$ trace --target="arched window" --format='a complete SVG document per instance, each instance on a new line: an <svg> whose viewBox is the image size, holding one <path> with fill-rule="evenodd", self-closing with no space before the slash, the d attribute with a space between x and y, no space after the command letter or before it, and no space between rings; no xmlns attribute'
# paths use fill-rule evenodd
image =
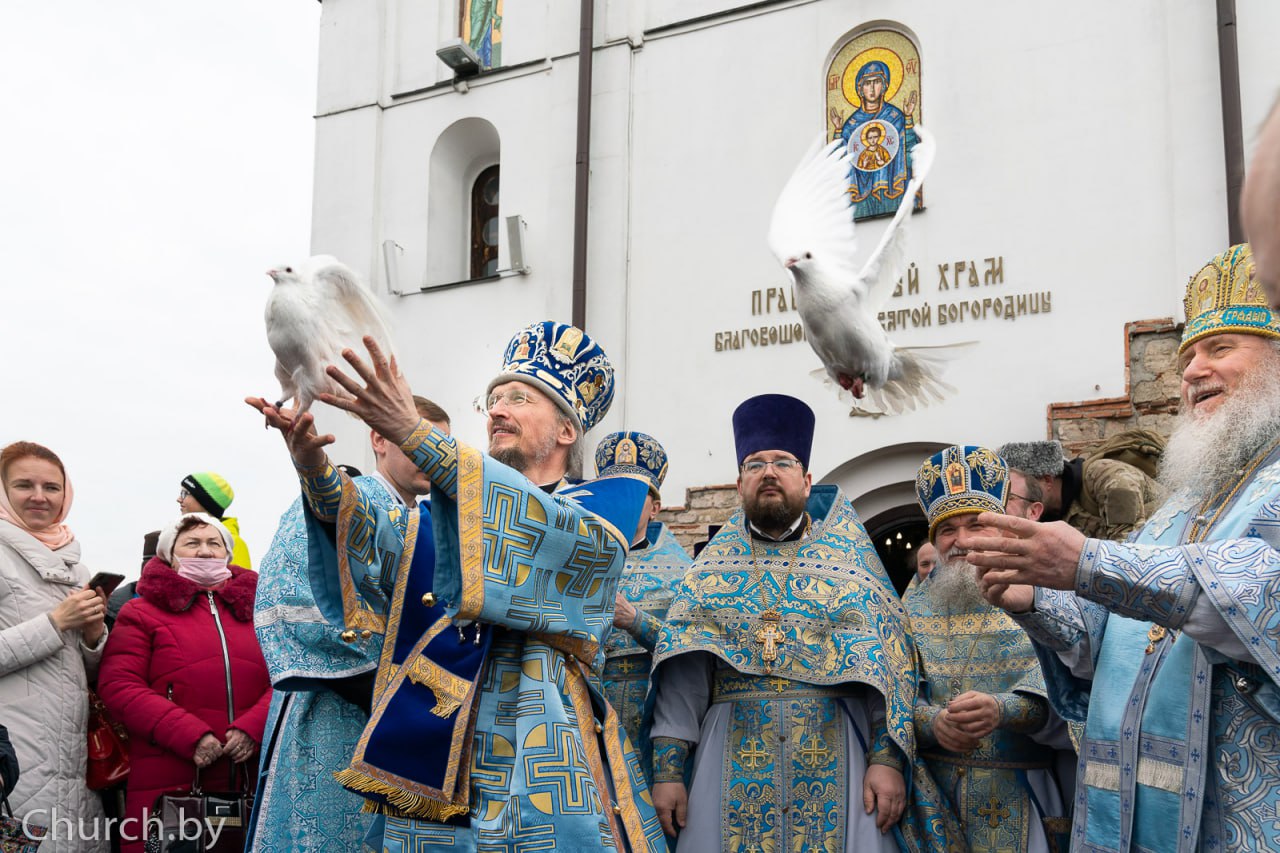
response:
<svg viewBox="0 0 1280 853"><path fill-rule="evenodd" d="M471 224L470 251L470 278L475 279L496 275L498 270L499 216L499 165L493 165L480 172L473 185L470 196Z"/></svg>
<svg viewBox="0 0 1280 853"><path fill-rule="evenodd" d="M501 147L497 130L488 120L468 116L445 128L431 151L427 200L428 213L424 287L488 277L498 271L500 234L498 181Z"/></svg>

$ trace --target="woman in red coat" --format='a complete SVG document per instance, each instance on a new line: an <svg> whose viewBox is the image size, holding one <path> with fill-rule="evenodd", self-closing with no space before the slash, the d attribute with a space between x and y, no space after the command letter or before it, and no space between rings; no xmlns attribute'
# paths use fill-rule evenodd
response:
<svg viewBox="0 0 1280 853"><path fill-rule="evenodd" d="M98 691L109 711L129 729L131 766L126 797L126 822L121 825L125 853L142 853L146 822L159 794L188 791L199 766L204 790L243 791L246 770L252 779L271 697L269 677L252 622L257 574L228 564L233 541L228 530L204 513L188 513L162 532L155 557L144 567L137 588L138 597L124 605L109 636L100 669Z"/></svg>

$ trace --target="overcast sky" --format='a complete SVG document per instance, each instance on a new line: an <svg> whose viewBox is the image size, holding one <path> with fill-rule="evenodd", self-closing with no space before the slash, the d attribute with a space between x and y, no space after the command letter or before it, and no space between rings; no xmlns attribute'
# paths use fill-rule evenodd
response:
<svg viewBox="0 0 1280 853"><path fill-rule="evenodd" d="M193 471L212 470L225 475L238 494L229 514L238 516L256 563L266 550L280 514L296 494L296 481L279 440L241 400L248 393L276 393L261 315L270 284L264 270L309 255L319 2L315 0L228 0L215 4L166 0L27 2L8 7L0 36L0 74L5 105L0 145L0 223L6 268L0 294L0 445L24 438L48 445L63 458L76 492L69 520L91 569L137 575L143 535L175 516L180 478Z"/></svg>

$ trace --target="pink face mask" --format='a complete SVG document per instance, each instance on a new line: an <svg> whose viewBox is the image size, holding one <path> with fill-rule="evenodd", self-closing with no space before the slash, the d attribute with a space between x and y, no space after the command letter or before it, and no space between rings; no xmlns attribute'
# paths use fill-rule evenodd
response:
<svg viewBox="0 0 1280 853"><path fill-rule="evenodd" d="M230 578L232 574L227 563L227 558L207 558L190 557L178 559L175 569L179 575L202 587L213 587Z"/></svg>

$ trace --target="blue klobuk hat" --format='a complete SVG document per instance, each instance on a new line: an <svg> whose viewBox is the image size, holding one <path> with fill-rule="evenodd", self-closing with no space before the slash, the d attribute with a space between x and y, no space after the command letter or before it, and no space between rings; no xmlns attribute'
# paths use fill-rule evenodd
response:
<svg viewBox="0 0 1280 853"><path fill-rule="evenodd" d="M816 417L807 404L791 396L778 394L764 394L746 400L735 410L732 420L739 468L747 456L767 449L792 453L808 470Z"/></svg>
<svg viewBox="0 0 1280 853"><path fill-rule="evenodd" d="M959 514L989 512L1004 513L1008 491L1008 469L1004 461L992 450L978 446L951 446L928 458L917 472L916 485L918 501L927 518L931 541L938 523Z"/></svg>
<svg viewBox="0 0 1280 853"><path fill-rule="evenodd" d="M548 394L557 405L571 417L582 432L587 432L608 412L614 393L614 371L606 354L592 338L575 326L545 320L523 329L512 338L506 349L500 374L490 382L486 393L498 385L512 381L525 382Z"/></svg>
<svg viewBox="0 0 1280 853"><path fill-rule="evenodd" d="M656 439L644 433L632 431L610 433L598 445L595 454L595 461L598 477L623 473L639 475L646 479L653 493L658 496L668 468L668 460L664 449Z"/></svg>

